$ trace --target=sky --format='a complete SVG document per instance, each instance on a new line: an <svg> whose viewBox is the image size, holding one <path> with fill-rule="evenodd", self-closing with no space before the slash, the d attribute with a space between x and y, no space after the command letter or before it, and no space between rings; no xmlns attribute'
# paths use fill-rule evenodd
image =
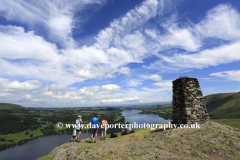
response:
<svg viewBox="0 0 240 160"><path fill-rule="evenodd" d="M0 102L19 104L26 107L77 107L134 105L154 103L172 103L172 81L183 76L198 78L203 95L219 93L240 92L240 1L232 0L113 0L40 0L36 1L28 0L0 0Z"/></svg>

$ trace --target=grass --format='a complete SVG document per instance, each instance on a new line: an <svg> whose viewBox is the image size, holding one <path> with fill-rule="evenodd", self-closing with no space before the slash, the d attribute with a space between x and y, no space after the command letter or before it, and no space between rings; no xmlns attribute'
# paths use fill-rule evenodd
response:
<svg viewBox="0 0 240 160"><path fill-rule="evenodd" d="M38 160L53 160L53 159L55 155L56 154L51 155L51 154L44 156L37 159Z"/></svg>
<svg viewBox="0 0 240 160"><path fill-rule="evenodd" d="M31 131L33 130L28 130L29 134L26 135L25 133L28 131L25 131L18 133L4 135L0 135L0 138L5 138L6 140L5 142L13 143L14 142L16 143L23 139L30 139L40 136L44 135L43 134L40 130L41 129L36 129L38 130L35 130ZM31 134L33 134L33 137L28 136ZM9 140L14 140L11 142L7 141Z"/></svg>
<svg viewBox="0 0 240 160"><path fill-rule="evenodd" d="M113 121L117 122L120 121L121 117L122 116L120 116L116 117L117 118Z"/></svg>
<svg viewBox="0 0 240 160"><path fill-rule="evenodd" d="M213 119L210 121L216 122L222 124L223 124L236 128L238 128L240 132L240 119L221 119L217 120Z"/></svg>
<svg viewBox="0 0 240 160"><path fill-rule="evenodd" d="M238 93L221 93L219 94L209 95L205 97L206 104L209 115L211 115L216 118L221 119L239 119L240 117L240 94Z"/></svg>
<svg viewBox="0 0 240 160"><path fill-rule="evenodd" d="M14 112L19 112L22 113L20 112L25 111L28 109L19 105L6 103L0 103L0 111L2 109L6 109L16 111Z"/></svg>

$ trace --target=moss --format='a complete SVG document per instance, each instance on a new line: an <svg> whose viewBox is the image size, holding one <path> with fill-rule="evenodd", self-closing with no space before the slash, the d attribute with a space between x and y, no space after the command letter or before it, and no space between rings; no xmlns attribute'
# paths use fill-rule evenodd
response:
<svg viewBox="0 0 240 160"><path fill-rule="evenodd" d="M84 151L85 150L86 150L86 147L75 151L74 153L80 155L78 154L82 154L80 153Z"/></svg>
<svg viewBox="0 0 240 160"><path fill-rule="evenodd" d="M43 157L38 158L37 160L53 160L53 159L56 154L57 153L53 154L50 154Z"/></svg>

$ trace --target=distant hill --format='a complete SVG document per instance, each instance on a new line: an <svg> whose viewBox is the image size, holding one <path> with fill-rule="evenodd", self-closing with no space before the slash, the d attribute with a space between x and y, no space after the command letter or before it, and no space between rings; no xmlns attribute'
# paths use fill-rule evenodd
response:
<svg viewBox="0 0 240 160"><path fill-rule="evenodd" d="M2 113L5 112L10 113L8 112L23 113L27 113L27 109L29 108L23 107L21 105L6 103L0 103L0 110Z"/></svg>
<svg viewBox="0 0 240 160"><path fill-rule="evenodd" d="M218 94L208 95L204 97L205 99L206 104L208 112L211 118L226 119L240 119L240 93L220 93Z"/></svg>

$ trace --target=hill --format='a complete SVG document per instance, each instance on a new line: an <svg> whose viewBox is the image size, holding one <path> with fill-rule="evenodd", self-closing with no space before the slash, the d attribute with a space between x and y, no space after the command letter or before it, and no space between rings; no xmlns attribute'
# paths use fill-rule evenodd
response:
<svg viewBox="0 0 240 160"><path fill-rule="evenodd" d="M28 108L20 106L21 105L6 103L0 103L0 111L3 112L7 112L22 113L27 113L27 110Z"/></svg>
<svg viewBox="0 0 240 160"><path fill-rule="evenodd" d="M220 94L216 94L205 96L205 100L208 112L211 118L224 119L240 119L240 93L218 93Z"/></svg>
<svg viewBox="0 0 240 160"><path fill-rule="evenodd" d="M183 129L178 128L174 130L172 129L166 130L160 129L152 131L149 129L139 129L134 133L128 135L122 136L119 135L117 138L110 139L109 134L105 141L97 140L97 143L89 143L89 139L82 140L82 143L68 142L54 149L50 154L38 159L40 160L77 159L214 159L220 160L223 159L240 159L240 132L235 128L213 122L208 122L200 126L200 129L191 129L187 128Z"/></svg>

